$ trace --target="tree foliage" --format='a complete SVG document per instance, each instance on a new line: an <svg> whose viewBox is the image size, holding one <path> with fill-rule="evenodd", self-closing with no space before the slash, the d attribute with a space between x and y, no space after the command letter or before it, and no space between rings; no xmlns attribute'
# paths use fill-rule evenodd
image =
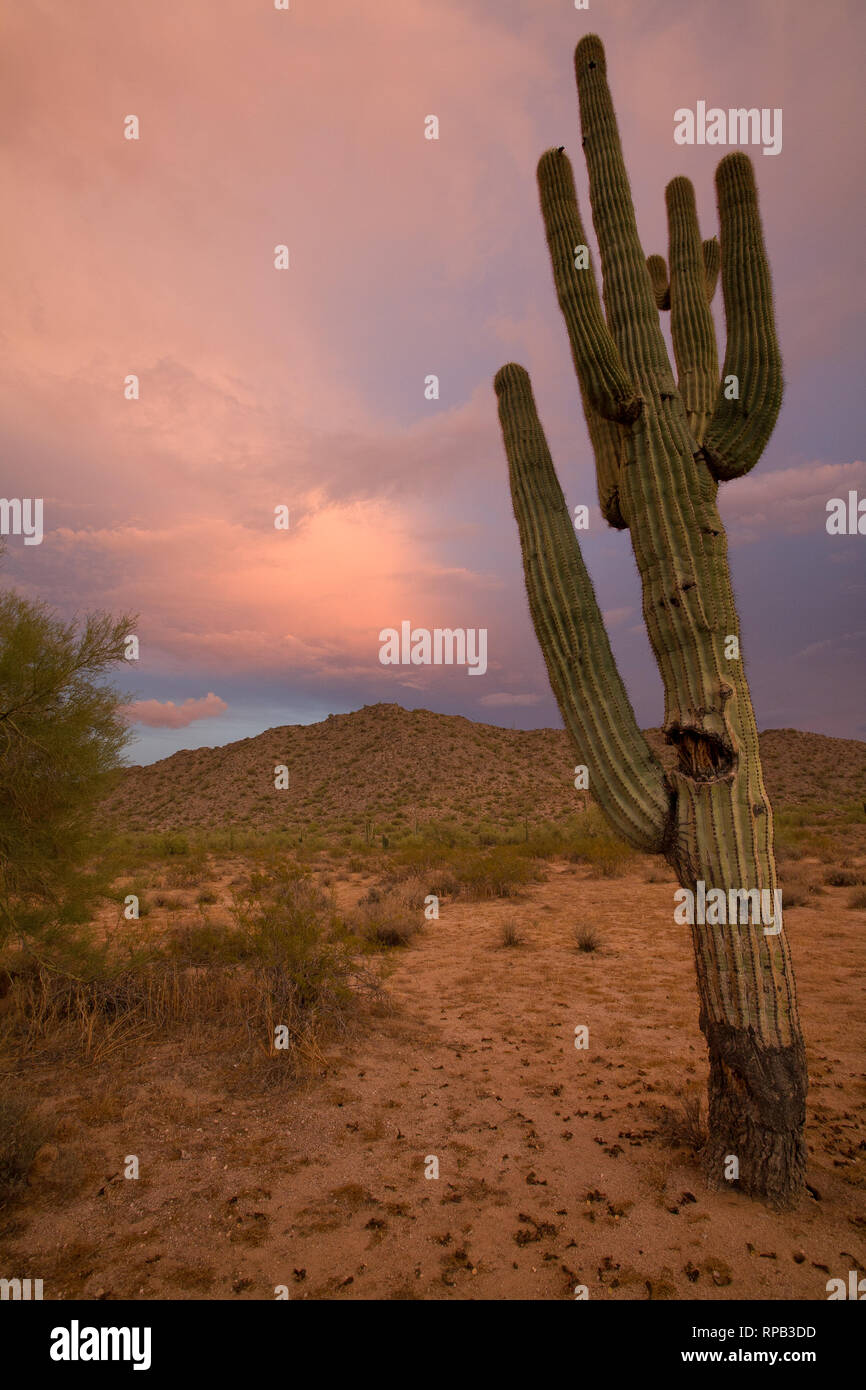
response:
<svg viewBox="0 0 866 1390"><path fill-rule="evenodd" d="M45 605L6 590L0 594L0 946L19 942L48 960L61 952L70 928L85 919L99 885L92 865L95 808L119 765L131 732L121 709L125 697L106 678L107 668L124 658L124 640L135 623L131 616L89 615L82 624L66 623Z"/></svg>

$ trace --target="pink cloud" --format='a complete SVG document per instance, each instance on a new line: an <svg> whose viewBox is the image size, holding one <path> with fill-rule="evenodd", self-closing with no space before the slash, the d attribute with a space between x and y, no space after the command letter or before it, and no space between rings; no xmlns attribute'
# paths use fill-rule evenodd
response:
<svg viewBox="0 0 866 1390"><path fill-rule="evenodd" d="M848 490L858 490L861 497L866 490L866 461L855 460L847 463L816 463L764 473L760 469L721 487L719 494L720 512L732 545L763 539L770 534L825 533L828 501L833 498L847 499Z"/></svg>
<svg viewBox="0 0 866 1390"><path fill-rule="evenodd" d="M183 728L198 720L216 717L228 708L227 703L211 691L203 698L189 698L180 705L176 705L172 700L162 702L155 699L137 701L123 708L124 715L130 723L144 724L150 727Z"/></svg>

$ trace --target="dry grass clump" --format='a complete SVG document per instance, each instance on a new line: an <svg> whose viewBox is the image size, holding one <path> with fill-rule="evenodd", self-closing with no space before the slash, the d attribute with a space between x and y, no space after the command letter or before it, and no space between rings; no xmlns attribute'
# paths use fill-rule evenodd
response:
<svg viewBox="0 0 866 1390"><path fill-rule="evenodd" d="M788 870L787 866L782 865L779 872L779 880L783 895L783 908L817 905L815 900L825 892L814 872L807 866L798 865L795 869Z"/></svg>
<svg viewBox="0 0 866 1390"><path fill-rule="evenodd" d="M374 987L370 976L355 964L348 934L331 901L304 873L288 866L273 866L267 874L255 873L235 892L231 928L219 928L206 921L184 925L122 959L118 948L87 973L56 970L25 956L13 963L2 1022L3 1040L25 1055L43 1047L77 1048L88 1060L101 1061L122 1049L183 1027L185 1040L239 1047L265 1057L284 1051L297 1057L318 1055L318 1040L336 1031L347 1031L360 991ZM283 1025L292 1045L279 1050L275 1030Z"/></svg>
<svg viewBox="0 0 866 1390"><path fill-rule="evenodd" d="M702 1102L699 1096L685 1097L676 1109L667 1106L661 1107L658 1118L659 1132L662 1138L670 1147L676 1148L685 1147L697 1154L706 1144L707 1134L702 1114Z"/></svg>
<svg viewBox="0 0 866 1390"><path fill-rule="evenodd" d="M419 911L409 907L405 898L397 891L383 892L374 887L360 903L358 909L348 925L351 932L371 949L405 947L419 931L422 923Z"/></svg>
<svg viewBox="0 0 866 1390"><path fill-rule="evenodd" d="M834 866L827 870L824 876L824 881L828 886L839 887L854 887L863 885L866 881L866 873L863 869L844 864L838 866Z"/></svg>
<svg viewBox="0 0 866 1390"><path fill-rule="evenodd" d="M0 1096L0 1211L24 1184L36 1154L48 1137L46 1127L42 1121L35 1117L30 1106L19 1095Z"/></svg>
<svg viewBox="0 0 866 1390"><path fill-rule="evenodd" d="M471 900L515 896L524 888L543 879L546 873L543 864L521 844L501 844L487 847L428 845L409 845L397 851L384 869L385 880L392 886L409 879L418 893L433 894L440 898L457 896Z"/></svg>
<svg viewBox="0 0 866 1390"><path fill-rule="evenodd" d="M601 939L595 929L588 925L581 925L574 928L574 938L577 949L583 953L593 953L601 950Z"/></svg>
<svg viewBox="0 0 866 1390"><path fill-rule="evenodd" d="M504 948L508 948L521 946L524 940L515 921L510 919L502 924L500 944Z"/></svg>
<svg viewBox="0 0 866 1390"><path fill-rule="evenodd" d="M571 838L564 855L570 862L589 864L592 877L609 879L623 876L638 864L639 857L637 851L612 832L598 810L594 808L584 817L585 825L581 832Z"/></svg>
<svg viewBox="0 0 866 1390"><path fill-rule="evenodd" d="M156 891L152 896L151 900L153 906L171 911L179 911L187 906L185 899L176 893L167 893L160 891Z"/></svg>

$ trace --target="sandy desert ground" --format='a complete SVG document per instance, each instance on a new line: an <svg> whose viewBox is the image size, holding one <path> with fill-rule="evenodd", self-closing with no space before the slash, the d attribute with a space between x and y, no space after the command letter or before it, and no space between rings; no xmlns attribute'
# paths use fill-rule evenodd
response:
<svg viewBox="0 0 866 1390"><path fill-rule="evenodd" d="M572 1299L581 1284L592 1299L826 1299L826 1280L866 1269L866 1141L863 1136L862 987L866 911L851 911L841 887L787 913L809 1056L809 1193L798 1211L780 1216L734 1191L708 1193L682 1121L682 1101L704 1094L706 1066L687 930L671 924L672 882L647 882L649 861L614 881L591 877L585 865L551 862L546 880L513 899L443 900L440 920L427 922L408 947L381 955L385 986L350 1036L335 1040L296 1084L269 1089L248 1086L243 1066L228 1055L156 1040L89 1064L72 1054L28 1062L26 1085L52 1119L52 1140L36 1161L21 1199L0 1214L3 1267L44 1280L45 1298L273 1298L279 1285L294 1299ZM334 884L340 903L355 903L371 882L355 873ZM601 948L582 953L573 935L582 924L595 928ZM139 1157L140 1178L122 1176L130 1153ZM574 1029L589 1026L588 1049L574 1048ZM516 926L520 944L502 945L506 923ZM425 1177L429 1157L438 1158L439 1178Z"/></svg>

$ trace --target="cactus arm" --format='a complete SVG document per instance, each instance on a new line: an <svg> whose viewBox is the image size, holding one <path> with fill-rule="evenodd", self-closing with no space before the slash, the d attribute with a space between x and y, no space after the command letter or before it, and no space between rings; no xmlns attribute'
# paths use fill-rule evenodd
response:
<svg viewBox="0 0 866 1390"><path fill-rule="evenodd" d="M708 304L711 304L714 297L721 263L721 248L716 237L704 241L702 245L705 279L705 291Z"/></svg>
<svg viewBox="0 0 866 1390"><path fill-rule="evenodd" d="M669 310L671 306L670 301L670 288L666 260L660 255L650 255L646 262L652 285L656 303L658 310Z"/></svg>
<svg viewBox="0 0 866 1390"><path fill-rule="evenodd" d="M563 148L548 150L539 161L537 172L541 209L559 303L566 325L585 415L595 456L599 503L603 515L611 526L621 530L628 526L620 505L620 468L623 440L620 424L632 423L638 416L643 403L624 367L615 342L605 321L592 265L580 270L575 267L575 247L588 245L576 195L572 166Z"/></svg>
<svg viewBox="0 0 866 1390"><path fill-rule="evenodd" d="M666 311L671 309L670 288L667 265L664 257L655 254L648 257L646 262L652 285L658 310ZM702 256L704 268L704 285L707 304L711 304L715 293L720 267L720 248L717 238L713 237L702 242Z"/></svg>
<svg viewBox="0 0 866 1390"><path fill-rule="evenodd" d="M591 264L581 270L575 266L575 249L587 243L577 202L572 166L562 148L548 150L539 161L537 175L541 206L559 303L567 326L575 368L582 390L596 411L606 420L628 423L637 418L642 404L633 383L624 368L616 345L603 316L597 285Z"/></svg>
<svg viewBox="0 0 866 1390"><path fill-rule="evenodd" d="M591 262L584 270L575 267L575 248L588 245L576 197L572 166L563 149L548 150L539 161L537 173L540 202L559 304L565 320L585 416L595 457L599 504L605 520L618 530L626 527L619 505L619 477L622 433L617 422L634 420L642 404L624 369L615 344L605 322Z"/></svg>
<svg viewBox="0 0 866 1390"><path fill-rule="evenodd" d="M704 248L700 238L693 186L688 179L680 177L671 181L666 188L669 240L671 331L678 376L678 384L690 430L696 442L701 445L711 417L719 385L719 368L714 326L707 296L707 279Z"/></svg>
<svg viewBox="0 0 866 1390"><path fill-rule="evenodd" d="M604 301L609 326L627 372L642 390L648 383L663 394L673 395L676 390L660 325L653 286L640 243L614 108L606 74L606 61L602 43L596 35L586 35L576 47L575 58L583 147L588 171L592 217L600 249Z"/></svg>
<svg viewBox="0 0 866 1390"><path fill-rule="evenodd" d="M620 507L620 464L622 452L622 430L620 426L602 416L592 405L582 385L581 394L584 413L596 462L597 491L600 509L604 518L610 526L616 529L628 529Z"/></svg>
<svg viewBox="0 0 866 1390"><path fill-rule="evenodd" d="M714 411L704 441L704 451L713 475L720 480L730 479L746 473L756 464L772 433L781 405L783 387L781 357L776 336L770 273L765 250L752 165L745 153L737 152L724 157L715 171L721 235L721 274L727 332L727 342L723 376ZM725 379L736 376L739 398L726 398Z"/></svg>
<svg viewBox="0 0 866 1390"><path fill-rule="evenodd" d="M631 844L646 852L659 851L666 842L671 813L670 793L665 775L639 728L610 648L604 624L538 416L527 371L514 363L500 369L494 381L509 470L513 505L519 531L530 610L557 701L578 755L590 769L592 792L613 825Z"/></svg>

